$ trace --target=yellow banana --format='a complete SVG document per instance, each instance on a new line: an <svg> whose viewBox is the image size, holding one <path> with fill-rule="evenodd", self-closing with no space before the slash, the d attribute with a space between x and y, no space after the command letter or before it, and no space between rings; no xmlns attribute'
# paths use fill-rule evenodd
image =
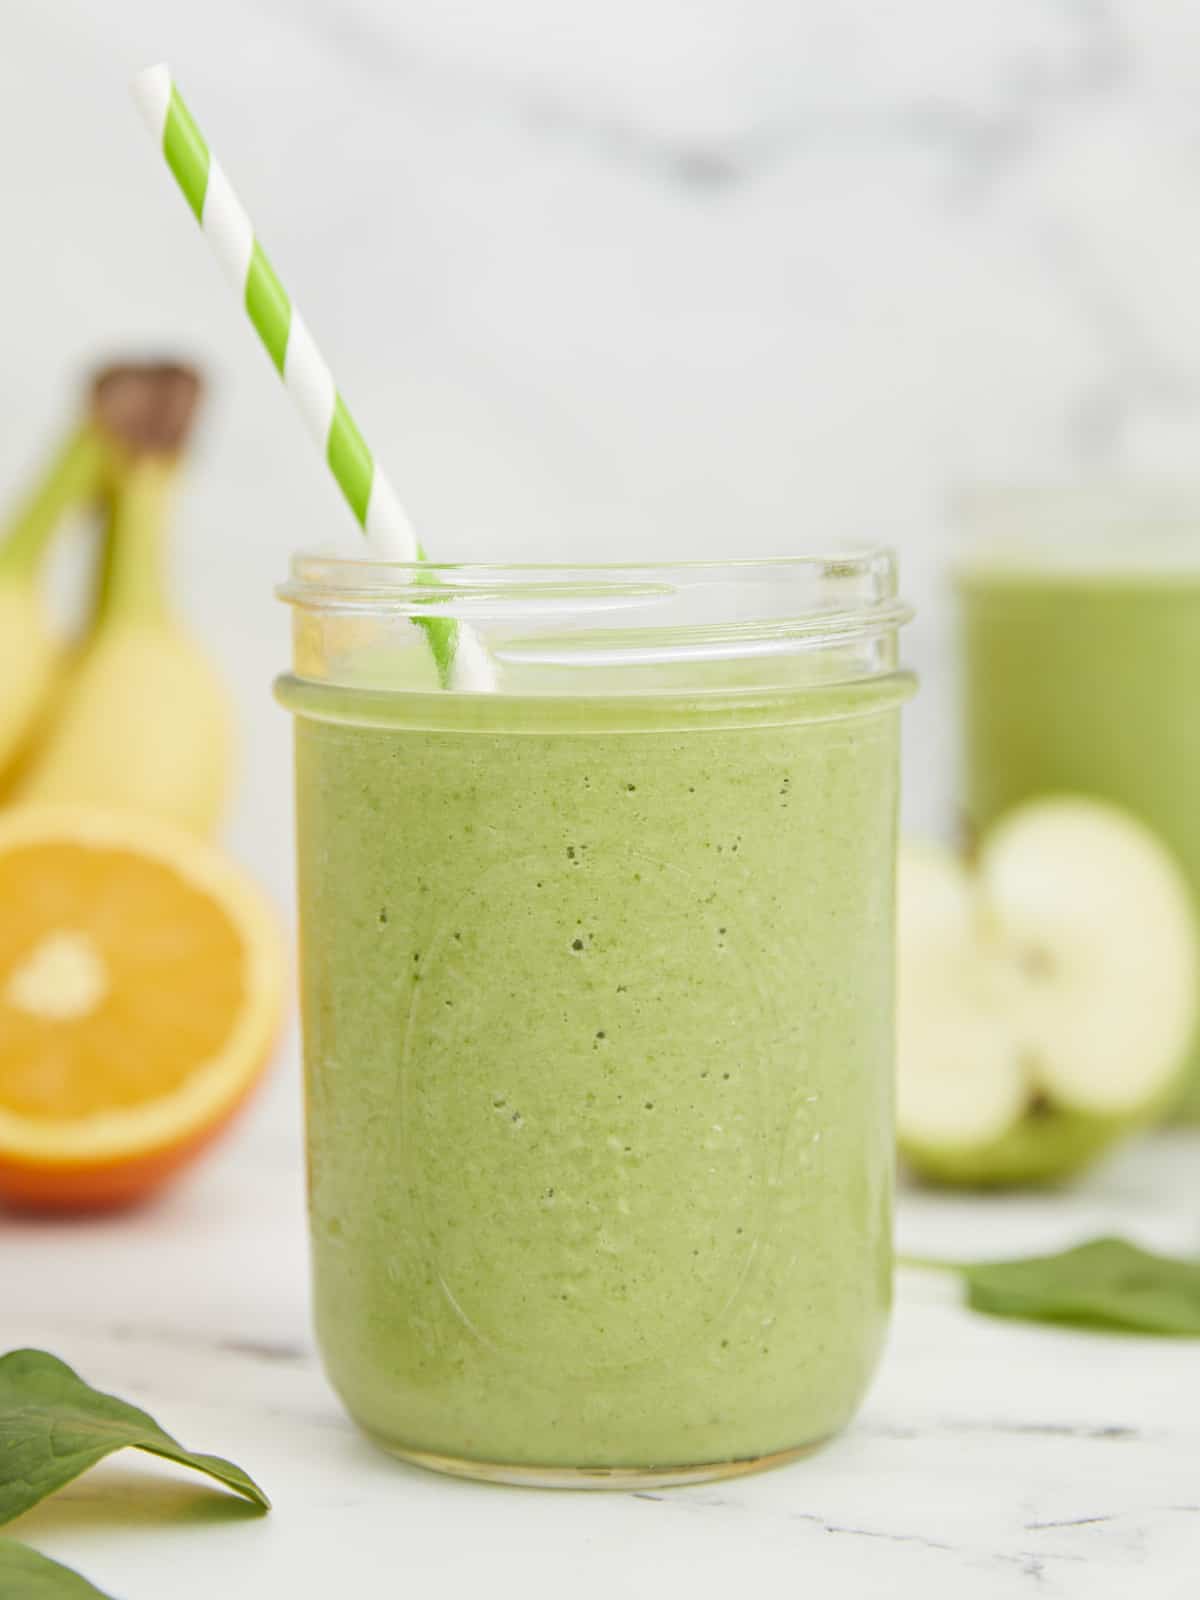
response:
<svg viewBox="0 0 1200 1600"><path fill-rule="evenodd" d="M38 716L53 694L63 657L63 645L48 615L42 591L41 566L52 535L66 512L92 499L99 490L105 466L105 446L90 423L79 429L52 463L41 482L0 540L0 785L6 784L36 725Z"/></svg>
<svg viewBox="0 0 1200 1600"><path fill-rule="evenodd" d="M51 691L59 666L61 645L46 616L36 584L0 578L0 775L7 771L23 749L42 706Z"/></svg>
<svg viewBox="0 0 1200 1600"><path fill-rule="evenodd" d="M163 546L177 457L153 447L148 453L127 454L114 473L106 561L93 629L62 695L58 717L18 782L14 797L20 802L83 804L159 816L204 835L216 829L225 805L231 764L232 719L225 689L207 659L172 617L164 595Z"/></svg>

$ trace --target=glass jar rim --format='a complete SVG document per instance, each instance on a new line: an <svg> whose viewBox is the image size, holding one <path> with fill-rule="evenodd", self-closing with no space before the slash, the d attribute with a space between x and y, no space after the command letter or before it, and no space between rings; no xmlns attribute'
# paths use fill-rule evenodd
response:
<svg viewBox="0 0 1200 1600"><path fill-rule="evenodd" d="M745 700L769 692L827 692L835 686L889 685L898 694L908 682L898 665L898 630L912 612L898 595L896 555L884 546L855 545L789 557L727 561L604 563L429 564L307 552L293 557L290 580L276 591L294 610L295 676L310 683L390 691L419 666L412 652L414 623L426 632L426 643L445 638L445 623L460 629L446 665L439 663L441 686L459 700L476 690L493 696L665 698L682 695ZM421 657L436 660L437 643Z"/></svg>
<svg viewBox="0 0 1200 1600"><path fill-rule="evenodd" d="M1200 480L1103 475L1008 484L977 483L960 487L950 503L959 538L950 566L959 585L1013 581L1197 580L1200 576Z"/></svg>
<svg viewBox="0 0 1200 1600"><path fill-rule="evenodd" d="M783 585L777 622L794 632L836 635L900 627L913 613L897 594L896 553L885 545L845 544L799 555L728 560L601 562L458 563L399 561L306 550L292 556L289 579L277 588L277 596L294 607L321 611L373 611L416 617L437 615L468 620L492 616L543 614L547 616L632 609L670 599L682 589L713 585Z"/></svg>

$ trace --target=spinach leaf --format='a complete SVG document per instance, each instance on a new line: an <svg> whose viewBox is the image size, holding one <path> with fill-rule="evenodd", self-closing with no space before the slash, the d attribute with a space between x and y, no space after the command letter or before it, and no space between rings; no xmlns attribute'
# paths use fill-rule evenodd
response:
<svg viewBox="0 0 1200 1600"><path fill-rule="evenodd" d="M75 1571L10 1538L0 1538L0 1595L29 1600L113 1600Z"/></svg>
<svg viewBox="0 0 1200 1600"><path fill-rule="evenodd" d="M1118 1237L1100 1238L1058 1254L992 1262L963 1262L912 1260L909 1264L958 1272L964 1280L967 1304L976 1310L998 1316L1108 1330L1181 1337L1200 1337L1200 1262L1154 1254Z"/></svg>
<svg viewBox="0 0 1200 1600"><path fill-rule="evenodd" d="M226 1459L187 1451L145 1412L117 1398L93 1389L62 1361L45 1351L22 1349L0 1357L0 1525L10 1521L118 1449L131 1446L198 1470L222 1483L264 1511L271 1505L265 1493L244 1471Z"/></svg>

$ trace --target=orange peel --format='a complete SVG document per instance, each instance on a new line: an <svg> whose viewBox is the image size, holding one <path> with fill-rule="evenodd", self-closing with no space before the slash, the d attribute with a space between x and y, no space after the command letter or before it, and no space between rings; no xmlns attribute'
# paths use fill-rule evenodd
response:
<svg viewBox="0 0 1200 1600"><path fill-rule="evenodd" d="M219 850L176 827L129 814L73 808L16 807L0 814L0 1199L47 1209L97 1209L131 1202L156 1187L193 1157L226 1125L262 1074L279 1031L287 965L278 922L257 887Z"/></svg>

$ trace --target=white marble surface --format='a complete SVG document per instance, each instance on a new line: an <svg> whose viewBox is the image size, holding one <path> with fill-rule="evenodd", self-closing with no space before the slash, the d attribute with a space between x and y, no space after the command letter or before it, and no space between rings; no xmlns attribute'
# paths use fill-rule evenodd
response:
<svg viewBox="0 0 1200 1600"><path fill-rule="evenodd" d="M85 1224L22 1223L0 1217L0 1346L49 1346L98 1384L137 1400L192 1446L230 1454L258 1477L276 1501L272 1516L258 1520L172 1469L118 1456L9 1530L88 1573L122 1600L395 1595L633 1597L816 1594L848 1600L1150 1597L1171 1600L1194 1596L1200 1553L1200 1355L1195 1344L1079 1333L992 1320L963 1310L951 1282L928 1272L902 1272L892 1338L879 1378L851 1430L810 1459L756 1478L644 1495L507 1490L451 1481L397 1464L356 1435L325 1383L309 1338L300 1165L291 1073L283 1073L249 1125L212 1161L144 1214ZM1174 1134L1131 1149L1071 1195L994 1201L906 1193L900 1206L900 1245L912 1253L995 1254L1053 1248L1115 1228L1156 1247L1196 1251L1200 1238L1194 1192L1200 1135Z"/></svg>

